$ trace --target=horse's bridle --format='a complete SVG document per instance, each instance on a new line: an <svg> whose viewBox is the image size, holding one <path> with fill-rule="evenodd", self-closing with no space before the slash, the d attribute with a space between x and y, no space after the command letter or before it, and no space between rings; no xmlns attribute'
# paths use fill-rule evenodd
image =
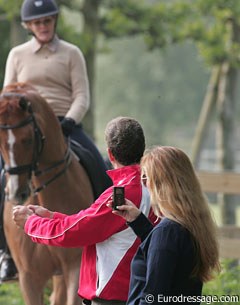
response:
<svg viewBox="0 0 240 305"><path fill-rule="evenodd" d="M39 187L34 190L34 194L36 194L43 190L44 188L64 173L71 162L71 158L70 149L68 148L65 154L63 159L55 162L49 167L42 170L38 169L39 162L39 158L43 150L45 138L43 134L36 121L30 102L28 102L27 105L27 109L29 116L25 119L16 124L12 125L0 125L0 129L9 130L21 128L29 124L33 124L34 134L34 145L32 161L31 163L14 167L4 166L4 172L10 175L20 175L24 173L28 173L30 179L33 172L35 176L39 176L50 171L60 165L66 163L62 170L57 173L51 178L44 183ZM0 94L0 98L17 97L27 102L26 97L26 95L10 92Z"/></svg>

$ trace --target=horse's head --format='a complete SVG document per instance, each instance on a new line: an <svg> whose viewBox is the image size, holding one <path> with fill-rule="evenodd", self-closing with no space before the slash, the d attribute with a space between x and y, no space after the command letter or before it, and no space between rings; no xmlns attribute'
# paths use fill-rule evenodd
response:
<svg viewBox="0 0 240 305"><path fill-rule="evenodd" d="M36 121L32 108L31 102L28 98L27 92L25 87L20 85L5 87L0 96L0 150L4 163L4 169L7 179L5 191L8 200L12 201L16 201L21 204L25 202L29 197L31 193L31 186L30 181L33 170L34 171L38 161L39 156L43 147L43 139L41 131Z"/></svg>

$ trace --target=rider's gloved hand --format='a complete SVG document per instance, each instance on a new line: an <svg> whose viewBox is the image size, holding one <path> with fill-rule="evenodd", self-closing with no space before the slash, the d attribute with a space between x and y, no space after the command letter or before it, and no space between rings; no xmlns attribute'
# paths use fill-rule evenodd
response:
<svg viewBox="0 0 240 305"><path fill-rule="evenodd" d="M61 125L63 133L67 138L70 134L71 134L73 130L76 125L76 123L72 118L66 117L61 121Z"/></svg>

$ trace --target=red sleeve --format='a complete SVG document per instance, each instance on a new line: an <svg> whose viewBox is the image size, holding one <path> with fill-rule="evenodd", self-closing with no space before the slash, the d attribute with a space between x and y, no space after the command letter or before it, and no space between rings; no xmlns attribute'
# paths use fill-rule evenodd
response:
<svg viewBox="0 0 240 305"><path fill-rule="evenodd" d="M54 212L53 215L53 219L64 219L67 215L68 214L64 214L59 212Z"/></svg>
<svg viewBox="0 0 240 305"><path fill-rule="evenodd" d="M112 194L111 192L106 192L97 199L88 209L80 211L79 213L71 215L67 215L56 212L53 218L54 219L44 218L34 215L28 218L24 228L25 232L29 235L32 241L43 244L48 245L64 247L81 247L102 242L115 233L121 231L127 227L124 219L112 213L111 209L106 206L106 202ZM137 185L135 190L131 185L131 192L125 197L129 197L138 207L141 199L141 193ZM132 194L137 194L134 199Z"/></svg>

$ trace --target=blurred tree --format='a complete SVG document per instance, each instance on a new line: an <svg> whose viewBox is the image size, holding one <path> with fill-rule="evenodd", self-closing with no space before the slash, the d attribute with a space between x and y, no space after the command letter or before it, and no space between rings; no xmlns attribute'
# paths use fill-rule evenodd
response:
<svg viewBox="0 0 240 305"><path fill-rule="evenodd" d="M0 71L2 71L0 78L0 83L2 87L4 76L5 64L8 53L11 46L15 45L23 41L22 39L21 41L22 32L18 30L20 29L19 23L16 19L20 5L21 1L20 0L12 1L8 1L0 0L0 28L1 26L0 36L2 44L1 45Z"/></svg>
<svg viewBox="0 0 240 305"><path fill-rule="evenodd" d="M6 38L7 37L10 35L9 30L9 21L5 19L5 15L4 14L4 18L1 18L0 23L0 29L1 27L0 34L1 47L0 50L0 72L1 70L0 77L0 86L2 87L3 82L4 78L4 74L3 72L5 69L5 63L8 52L10 47L9 42ZM1 15L1 10L0 13Z"/></svg>
<svg viewBox="0 0 240 305"><path fill-rule="evenodd" d="M100 8L102 12L104 12L110 9L114 9L115 5L117 6L121 3L117 0L116 3L110 4L115 1L103 0L80 0L82 1L72 0L68 1L64 0L58 0L57 2L63 10L65 9L78 13L78 17L81 16L83 21L83 25L80 32L73 26L69 26L69 24L60 14L59 33L61 37L79 46L83 51L86 59L89 77L91 96L91 101L90 108L84 122L87 131L94 137L94 89L95 61L97 50L97 37L101 31L100 20ZM11 47L22 42L27 38L22 34L19 17L19 14L22 0L12 1L8 1L0 0L0 8L6 13L6 17L11 21L11 30L10 45ZM133 10L137 9L138 2L133 0L124 1L123 1L127 9ZM124 26L125 20L122 20L122 24L119 24L120 28Z"/></svg>
<svg viewBox="0 0 240 305"><path fill-rule="evenodd" d="M202 63L196 56L196 50L193 44L180 44L173 47L167 47L162 53L158 50L148 51L141 37L128 37L130 38L114 39L108 42L108 48L105 52L98 55L97 68L97 82L96 93L97 99L96 110L97 138L104 150L103 132L106 124L112 117L119 115L129 115L134 117L142 123L146 134L147 145L163 144L170 145L176 145L186 150L189 150L189 141L193 136L193 132L195 124L198 118L198 114L201 108L201 102L207 82L208 73L204 68Z"/></svg>
<svg viewBox="0 0 240 305"><path fill-rule="evenodd" d="M195 19L195 24L192 28L186 28L186 35L195 40L199 48L201 54L207 63L212 67L213 71L218 67L218 76L215 80L215 84L216 94L213 95L213 99L216 106L217 118L218 116L216 144L218 163L218 168L220 171L229 170L234 170L235 164L236 139L235 128L235 111L237 98L236 97L238 82L238 71L240 64L240 3L237 1L207 0L199 0L195 2L196 6L190 17ZM218 198L221 205L222 213L222 222L225 224L231 224L235 223L235 214L234 197L229 195L219 194Z"/></svg>
<svg viewBox="0 0 240 305"><path fill-rule="evenodd" d="M136 2L132 1L130 6L125 6L127 1L115 0L109 4L112 9L108 10L102 21L103 30L106 36L117 37L125 35L135 35L143 32L148 49L163 48L170 44L188 40L194 41L201 55L207 64L212 70L212 74L197 127L196 136L193 143L194 145L193 162L197 164L201 144L210 111L215 103L218 120L216 144L217 148L218 166L219 170L233 170L235 166L234 160L235 142L235 131L234 126L238 71L240 63L240 2L233 0L195 0L194 2L190 0L161 1L152 1L150 5L141 6L140 3L136 8ZM234 206L231 202L232 196L219 194L219 198L222 206L222 214L223 224L235 223L235 217Z"/></svg>
<svg viewBox="0 0 240 305"><path fill-rule="evenodd" d="M135 37L142 35L149 50L163 49L170 45L185 41L193 41L196 45L200 54L210 68L219 67L219 76L216 81L217 94L212 94L212 99L206 94L206 100L213 100L212 104L219 104L218 118L222 118L219 130L222 138L218 142L221 147L221 168L232 169L235 165L229 161L234 160L230 147L232 143L233 131L234 95L236 84L239 47L237 33L239 33L238 25L240 6L238 1L231 0L227 2L223 0L197 0L193 2L189 0L156 1L138 0L58 0L62 10L58 30L61 37L79 45L85 54L88 68L92 101L90 110L86 121L87 129L93 136L94 132L95 83L96 55L99 50L97 43L103 36L107 39L130 36ZM0 7L10 19L19 14L21 0L11 1L0 0ZM171 110L174 105L164 103L157 94L150 113L155 113L154 109L158 108ZM70 19L71 14L76 14L73 23ZM227 94L220 94L225 85ZM76 26L77 17L81 21L80 26ZM228 154L224 149L228 142ZM227 102L228 108L219 105L227 105L225 101L233 101ZM146 104L146 112L150 108ZM187 69L187 64L182 68ZM207 125L205 120L203 127ZM69 14L64 14L68 10Z"/></svg>

